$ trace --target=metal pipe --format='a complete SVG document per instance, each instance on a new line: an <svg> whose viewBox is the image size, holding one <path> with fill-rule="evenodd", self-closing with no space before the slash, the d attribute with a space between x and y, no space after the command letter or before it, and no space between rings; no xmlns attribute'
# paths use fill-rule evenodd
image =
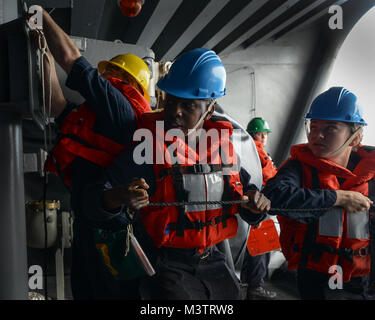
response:
<svg viewBox="0 0 375 320"><path fill-rule="evenodd" d="M0 163L0 253L1 260L0 267L0 300L26 300L28 296L27 248L26 241L26 231L24 197L23 155L22 130L22 119L20 114L13 112L7 112L2 110L0 113L0 144L1 148Z"/></svg>

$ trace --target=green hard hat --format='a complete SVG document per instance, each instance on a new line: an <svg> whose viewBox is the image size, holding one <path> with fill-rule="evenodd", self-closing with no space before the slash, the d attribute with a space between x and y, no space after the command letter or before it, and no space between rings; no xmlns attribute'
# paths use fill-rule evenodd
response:
<svg viewBox="0 0 375 320"><path fill-rule="evenodd" d="M260 117L255 117L257 118L253 118L248 124L247 129L246 129L248 133L267 132L271 132L270 128L267 122L268 121L266 121Z"/></svg>

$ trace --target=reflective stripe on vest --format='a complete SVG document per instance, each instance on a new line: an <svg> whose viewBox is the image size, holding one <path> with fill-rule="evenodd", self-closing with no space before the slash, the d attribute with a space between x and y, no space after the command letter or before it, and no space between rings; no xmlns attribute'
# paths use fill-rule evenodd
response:
<svg viewBox="0 0 375 320"><path fill-rule="evenodd" d="M319 218L319 235L324 236L328 236L337 237L341 238L343 233L343 222L344 212L342 208L336 207L326 212L323 216ZM369 211L362 211L362 212L351 214L346 214L347 224L347 238L356 239L369 239Z"/></svg>
<svg viewBox="0 0 375 320"><path fill-rule="evenodd" d="M342 237L343 225L343 209L338 207L334 207L319 218L319 235L325 236Z"/></svg>
<svg viewBox="0 0 375 320"><path fill-rule="evenodd" d="M221 201L224 190L224 183L223 176L222 172L213 172L215 173L203 174L183 174L183 180L184 190L188 191L188 201ZM186 205L186 212L195 212L207 210L217 209L223 207L219 204L212 204L208 205Z"/></svg>
<svg viewBox="0 0 375 320"><path fill-rule="evenodd" d="M366 239L366 240L370 239L369 234L369 212L367 211L363 211L358 213L352 214L347 214L347 238L356 239Z"/></svg>

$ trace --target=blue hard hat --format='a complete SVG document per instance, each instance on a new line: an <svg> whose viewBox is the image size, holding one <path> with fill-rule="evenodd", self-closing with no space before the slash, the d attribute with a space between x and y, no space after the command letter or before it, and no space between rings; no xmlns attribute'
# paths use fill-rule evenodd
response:
<svg viewBox="0 0 375 320"><path fill-rule="evenodd" d="M203 99L218 98L225 95L226 72L223 64L218 56L214 51L203 48L199 48L187 52L178 57L172 65L168 74L158 81L157 86L162 90L169 94L180 98L191 99Z"/></svg>
<svg viewBox="0 0 375 320"><path fill-rule="evenodd" d="M362 111L358 103L356 95L342 87L332 87L315 98L311 105L310 109L305 118L307 119L326 120L345 122L356 123L364 125L367 125L362 115Z"/></svg>

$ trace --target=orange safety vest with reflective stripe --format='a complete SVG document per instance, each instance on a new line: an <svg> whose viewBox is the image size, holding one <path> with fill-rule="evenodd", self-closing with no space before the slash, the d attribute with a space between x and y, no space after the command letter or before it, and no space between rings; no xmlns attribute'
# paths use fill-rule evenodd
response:
<svg viewBox="0 0 375 320"><path fill-rule="evenodd" d="M96 119L95 112L91 109L87 108L85 104L81 104L78 109L69 113L62 124L60 129L58 142L51 150L46 162L46 170L60 176L69 188L71 185L71 166L75 158L79 156L100 166L109 167L117 156L121 154L127 146L124 146L109 139L102 135L95 133L93 129ZM133 87L116 78L109 78L110 83L122 93L128 100L132 106L137 121L143 113L151 110L150 106L142 95Z"/></svg>
<svg viewBox="0 0 375 320"><path fill-rule="evenodd" d="M269 155L264 149L263 145L260 141L254 140L259 156L262 168L263 181L262 185L264 186L266 184L267 180L275 176L277 172L277 168L274 165L270 156Z"/></svg>
<svg viewBox="0 0 375 320"><path fill-rule="evenodd" d="M220 137L210 144L204 152L199 152L199 146L195 150L186 144L184 138L174 137L173 141L169 144L165 138L165 130L156 130L156 121L163 119L163 111L155 113L145 113L141 119L141 126L150 130L153 134L152 141L148 142L153 146L154 159L153 166L156 178L156 191L150 198L150 202L168 202L237 200L241 199L243 191L237 166L237 158L229 139L233 129L230 122L209 120L204 122L204 128L209 133L211 128L217 131ZM157 247L192 248L198 248L201 252L205 248L210 247L228 238L236 236L238 225L235 215L239 210L238 205L205 204L199 205L193 204L184 206L147 207L140 210L140 214L144 228L150 236ZM228 137L222 137L220 129L227 129ZM157 161L157 154L165 156L164 161ZM172 156L172 146L177 146ZM172 158L177 161L173 164Z"/></svg>
<svg viewBox="0 0 375 320"><path fill-rule="evenodd" d="M369 211L352 214L348 214L342 207L334 207L325 213L314 224L306 224L280 216L278 218L280 225L280 243L288 264L288 269L297 269L303 262L302 266L328 275L330 267L336 265L341 265L343 272L343 281L348 282L353 277L364 276L370 274L370 262ZM367 197L369 194L369 181L375 178L375 149L366 147L360 146L356 152L360 159L353 172L326 159L314 157L307 144L293 146L291 150L291 159L298 159L303 165L303 187L311 189L314 187L312 181L318 177L319 189L344 190L358 191ZM337 177L346 178L345 182L340 186ZM309 246L309 240L313 242Z"/></svg>

